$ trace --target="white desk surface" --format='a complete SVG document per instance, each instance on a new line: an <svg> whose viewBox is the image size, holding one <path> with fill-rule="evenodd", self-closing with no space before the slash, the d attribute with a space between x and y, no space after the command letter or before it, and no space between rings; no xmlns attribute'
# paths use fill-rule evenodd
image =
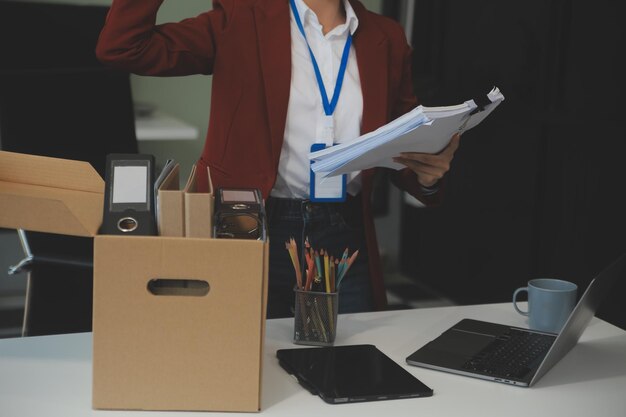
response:
<svg viewBox="0 0 626 417"><path fill-rule="evenodd" d="M155 141L170 140L194 140L198 138L199 132L197 128L172 116L156 111L152 115L144 117L136 117L135 122L136 138L140 141L157 140Z"/></svg>
<svg viewBox="0 0 626 417"><path fill-rule="evenodd" d="M269 320L267 326L261 415L273 416L357 416L361 417L434 416L513 416L626 417L626 332L597 318L592 320L577 346L532 388L522 388L405 365L405 357L461 319L466 317L526 327L526 319L514 312L510 303L499 304L458 307L449 307L344 315L339 316L336 345L372 343L433 389L433 397L335 405L326 404L318 397L308 393L278 365L275 355L276 349L295 347L291 342L293 321L289 319ZM91 410L91 357L92 339L90 333L0 340L0 417L72 417L97 416L132 417L221 415L232 417L234 413L204 413L113 411Z"/></svg>

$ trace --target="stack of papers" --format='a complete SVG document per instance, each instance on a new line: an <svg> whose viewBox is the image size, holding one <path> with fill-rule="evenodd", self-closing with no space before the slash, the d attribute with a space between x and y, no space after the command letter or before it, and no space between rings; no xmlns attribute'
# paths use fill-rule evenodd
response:
<svg viewBox="0 0 626 417"><path fill-rule="evenodd" d="M488 104L479 107L474 100L469 100L461 104L441 107L430 107L420 106L374 131L349 141L321 150L309 153L311 168L315 173L325 178L375 167L385 167L398 170L406 167L402 164L394 162L393 158L403 152L438 153L447 146L452 136L457 132L461 133L477 125L489 115L505 98L495 86L487 95Z"/></svg>

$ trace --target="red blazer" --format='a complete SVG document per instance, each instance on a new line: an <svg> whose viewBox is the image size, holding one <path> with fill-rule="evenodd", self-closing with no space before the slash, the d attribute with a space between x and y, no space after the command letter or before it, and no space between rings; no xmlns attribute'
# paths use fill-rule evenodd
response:
<svg viewBox="0 0 626 417"><path fill-rule="evenodd" d="M213 0L213 10L178 23L155 25L157 11L163 0L114 0L97 45L96 54L101 61L114 67L142 75L167 76L198 74L213 74L210 120L205 146L198 164L199 172L207 172L203 168L209 165L214 187L257 187L266 198L275 184L283 138L290 90L291 55L290 9L288 0ZM412 89L410 67L410 51L402 28L392 20L370 12L357 0L350 1L360 22L352 40L358 62L363 98L362 133L372 131L416 106L417 102ZM386 308L386 298L370 201L374 169L362 174L362 200L375 307L380 310ZM423 197L416 177L409 169L391 173L395 183L428 205L436 203L441 195ZM200 185L206 188L206 177Z"/></svg>

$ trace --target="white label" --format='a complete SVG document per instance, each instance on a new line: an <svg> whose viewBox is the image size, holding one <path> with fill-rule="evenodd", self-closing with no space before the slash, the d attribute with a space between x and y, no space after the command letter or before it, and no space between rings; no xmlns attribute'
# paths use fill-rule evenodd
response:
<svg viewBox="0 0 626 417"><path fill-rule="evenodd" d="M147 203L147 184L148 168L145 166L115 166L113 177L113 188L112 203Z"/></svg>

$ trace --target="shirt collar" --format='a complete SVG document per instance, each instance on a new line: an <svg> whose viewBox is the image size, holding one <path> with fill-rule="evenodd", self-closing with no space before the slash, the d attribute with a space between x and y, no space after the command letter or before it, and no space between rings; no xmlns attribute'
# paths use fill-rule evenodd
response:
<svg viewBox="0 0 626 417"><path fill-rule="evenodd" d="M349 28L350 34L353 35L358 27L359 21L353 8L348 0L343 0L344 6L346 13L346 23L335 28L330 33L332 33L339 29L338 34L344 33L346 27ZM295 0L295 4L304 26L311 24L320 25L315 14L303 0Z"/></svg>

